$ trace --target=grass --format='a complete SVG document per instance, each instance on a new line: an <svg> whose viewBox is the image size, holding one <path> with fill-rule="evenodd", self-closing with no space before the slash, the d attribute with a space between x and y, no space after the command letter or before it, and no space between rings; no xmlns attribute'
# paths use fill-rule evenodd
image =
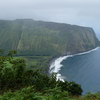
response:
<svg viewBox="0 0 100 100"><path fill-rule="evenodd" d="M66 91L66 95L64 92L60 92L58 93L57 91L56 99L54 93L45 92L47 93L37 92L33 89L35 88L29 87L26 88L24 88L20 90L18 90L14 92L9 91L5 93L2 95L0 95L0 100L100 100L100 93L90 94L92 93L87 93L86 95L82 96L69 96ZM62 97L59 97L60 96Z"/></svg>
<svg viewBox="0 0 100 100"><path fill-rule="evenodd" d="M27 68L34 68L41 69L44 71L41 71L45 74L47 74L48 68L48 64L49 62L52 58L52 56L17 56L15 57L14 58L14 59L21 58L25 60ZM8 65L10 66L9 63ZM36 66L37 66L37 67L36 68Z"/></svg>

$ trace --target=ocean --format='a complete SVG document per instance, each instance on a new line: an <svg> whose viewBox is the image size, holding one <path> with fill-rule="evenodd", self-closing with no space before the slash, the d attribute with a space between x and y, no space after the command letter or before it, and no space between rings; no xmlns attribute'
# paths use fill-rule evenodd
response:
<svg viewBox="0 0 100 100"><path fill-rule="evenodd" d="M69 81L73 81L80 85L81 85L81 86L83 90L83 94L85 94L90 91L92 92L90 93L93 93L100 92L100 48L98 48L100 47L96 48L87 52L77 54L73 55L65 56L57 58L56 60L51 63L50 69L50 73L54 73L53 72L57 73L57 79L60 79L62 81L66 81L64 80L71 82Z"/></svg>

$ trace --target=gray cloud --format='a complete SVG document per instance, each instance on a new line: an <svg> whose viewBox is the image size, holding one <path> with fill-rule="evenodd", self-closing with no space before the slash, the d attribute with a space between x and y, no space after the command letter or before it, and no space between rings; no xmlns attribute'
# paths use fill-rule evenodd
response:
<svg viewBox="0 0 100 100"><path fill-rule="evenodd" d="M100 25L99 21L100 15L99 11L100 9L100 1L98 0L0 0L0 19L12 20L20 18L29 18L37 20L51 21L64 23L75 24L84 26L93 27L95 31L99 33L100 31L99 27ZM99 35L98 33L97 35Z"/></svg>

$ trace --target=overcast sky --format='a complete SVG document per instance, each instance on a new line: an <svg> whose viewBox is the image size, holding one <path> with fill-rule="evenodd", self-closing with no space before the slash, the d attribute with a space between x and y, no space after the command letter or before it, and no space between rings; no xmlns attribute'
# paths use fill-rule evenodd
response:
<svg viewBox="0 0 100 100"><path fill-rule="evenodd" d="M36 20L51 21L56 22L65 23L83 26L92 27L97 35L98 37L100 34L100 4L100 0L0 0L0 19L11 20L27 18L30 18Z"/></svg>

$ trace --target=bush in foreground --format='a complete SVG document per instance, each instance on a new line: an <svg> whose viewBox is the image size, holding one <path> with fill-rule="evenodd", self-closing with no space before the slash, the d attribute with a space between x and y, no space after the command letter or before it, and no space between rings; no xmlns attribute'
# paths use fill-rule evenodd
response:
<svg viewBox="0 0 100 100"><path fill-rule="evenodd" d="M14 100L28 100L23 98L28 98L30 100L39 100L40 97L41 98L45 98L42 100L49 100L49 99L50 98L55 98L50 100L65 100L67 99L60 99L63 97L68 98L68 95L80 95L82 94L82 90L80 85L79 85L74 82L70 82L64 81L66 82L59 81L61 80L56 81L56 74L53 74L49 77L45 75L41 74L39 69L33 70L35 69L27 69L26 66L25 60L21 59L15 59L14 60L13 55L17 53L15 52L17 51L11 50L6 55L2 49L0 52L0 92L3 93L5 93L6 92L8 93L0 97L2 98L1 100L10 100L11 97L12 98L19 98ZM14 92L17 90L18 90L21 89L21 91ZM9 99L3 99L3 98L9 98ZM7 92L8 91L12 91L11 92ZM22 98L20 98L20 97L24 97ZM34 99L32 99L30 98L34 98ZM37 99L35 99L35 98L39 98ZM12 100L14 99L11 99Z"/></svg>

